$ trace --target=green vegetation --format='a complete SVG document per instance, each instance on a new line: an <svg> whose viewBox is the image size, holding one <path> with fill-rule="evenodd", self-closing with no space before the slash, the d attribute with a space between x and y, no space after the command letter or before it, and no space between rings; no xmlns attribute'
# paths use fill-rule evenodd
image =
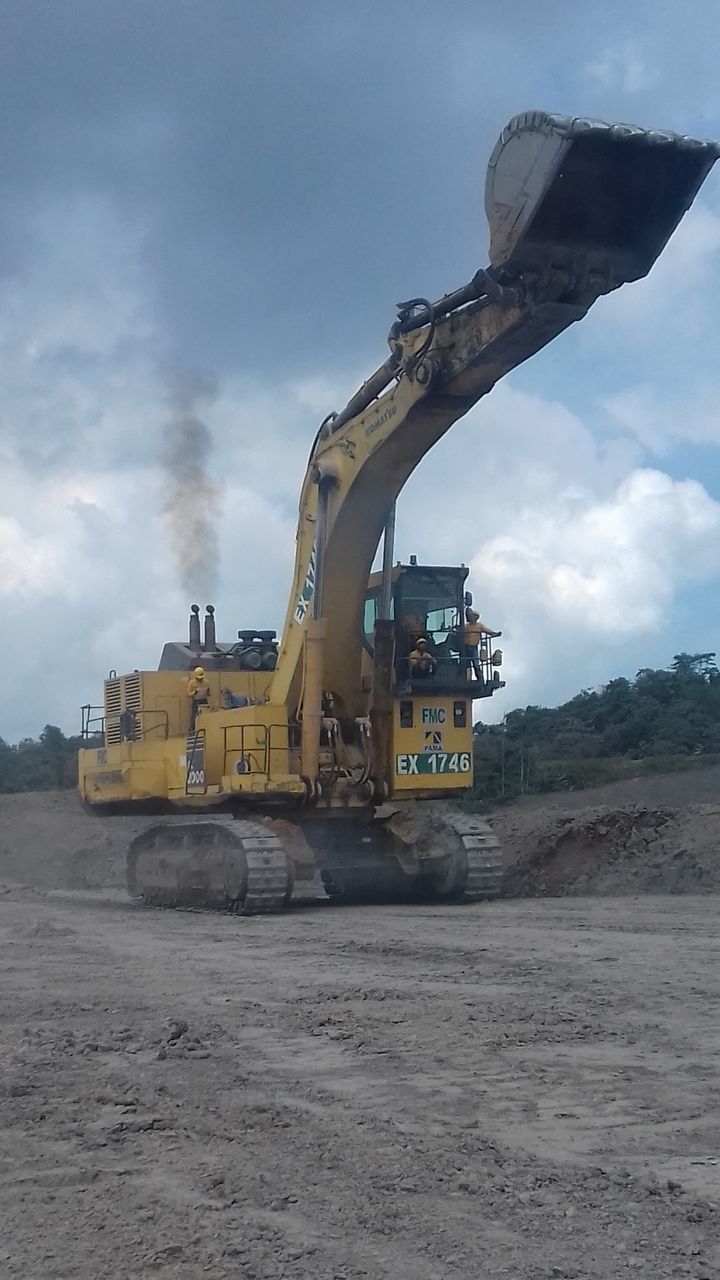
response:
<svg viewBox="0 0 720 1280"><path fill-rule="evenodd" d="M641 669L633 680L617 678L598 690L584 690L559 708L547 709L535 705L508 713L502 725L475 725L475 783L473 802L485 805L527 794L578 789L644 773L673 771L720 762L720 677L713 653L690 654L677 654L668 670Z"/></svg>
<svg viewBox="0 0 720 1280"><path fill-rule="evenodd" d="M89 744L78 737L66 737L57 726L46 725L38 740L25 739L12 747L0 738L0 793L65 789L73 788L77 782L77 753L80 747Z"/></svg>

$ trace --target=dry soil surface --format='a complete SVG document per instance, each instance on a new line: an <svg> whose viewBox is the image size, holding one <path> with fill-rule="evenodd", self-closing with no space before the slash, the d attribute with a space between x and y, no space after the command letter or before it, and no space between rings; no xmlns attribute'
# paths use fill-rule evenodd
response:
<svg viewBox="0 0 720 1280"><path fill-rule="evenodd" d="M709 895L535 899L465 907L300 907L283 918L255 919L143 910L123 900L118 835L77 814L69 797L21 797L0 804L0 1161L0 1276L5 1280L132 1280L144 1276L167 1280L302 1280L452 1280L709 1277L720 1274L720 1113L718 1102L720 939L717 899Z"/></svg>

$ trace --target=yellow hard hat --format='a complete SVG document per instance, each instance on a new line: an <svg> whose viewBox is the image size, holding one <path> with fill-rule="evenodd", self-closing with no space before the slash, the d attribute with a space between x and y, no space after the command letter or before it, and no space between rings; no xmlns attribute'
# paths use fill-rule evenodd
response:
<svg viewBox="0 0 720 1280"><path fill-rule="evenodd" d="M198 666L194 670L194 675L196 679L203 679L205 676L205 672L203 668Z"/></svg>

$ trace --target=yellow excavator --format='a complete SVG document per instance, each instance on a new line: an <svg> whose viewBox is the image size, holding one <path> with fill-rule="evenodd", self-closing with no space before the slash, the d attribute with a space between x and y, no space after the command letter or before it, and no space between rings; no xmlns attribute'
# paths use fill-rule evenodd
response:
<svg viewBox="0 0 720 1280"><path fill-rule="evenodd" d="M531 112L515 117L503 131L489 161L485 202L490 231L489 267L435 303L419 297L402 304L389 332L389 355L340 412L325 417L312 446L300 497L294 576L282 634L246 626L232 642L217 642L214 610L208 606L202 636L199 606L193 606L187 641L165 644L158 671L110 672L102 708L84 707L85 747L79 761L81 798L94 814L148 813L155 819L128 849L128 890L148 904L224 908L247 914L278 911L320 877L329 897L343 900L396 895L447 902L494 897L502 891L502 860L486 822L455 804L473 784L472 705L499 689L501 654L484 633L474 647L468 645L466 567L394 564L393 530L396 500L412 471L437 441L502 377L583 317L599 297L647 274L720 154L716 143L587 119ZM381 572L370 573L384 535Z"/></svg>

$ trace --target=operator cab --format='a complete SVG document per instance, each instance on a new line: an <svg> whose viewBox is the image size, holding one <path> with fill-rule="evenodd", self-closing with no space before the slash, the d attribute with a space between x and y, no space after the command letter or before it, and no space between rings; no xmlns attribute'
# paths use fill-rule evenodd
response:
<svg viewBox="0 0 720 1280"><path fill-rule="evenodd" d="M472 605L472 596L464 588L469 571L467 567L418 565L412 556L409 565L397 565L392 569L390 615L395 624L395 673L397 694L434 690L438 693L460 693L473 698L487 697L505 685L500 677L501 651L493 648L490 638L483 636L477 652L477 671L467 657L465 650L465 608ZM372 655L374 646L374 625L380 614L382 573L371 574L364 607L363 640L365 649ZM428 651L434 660L433 672L421 676L413 672L410 657L421 638L426 638Z"/></svg>

